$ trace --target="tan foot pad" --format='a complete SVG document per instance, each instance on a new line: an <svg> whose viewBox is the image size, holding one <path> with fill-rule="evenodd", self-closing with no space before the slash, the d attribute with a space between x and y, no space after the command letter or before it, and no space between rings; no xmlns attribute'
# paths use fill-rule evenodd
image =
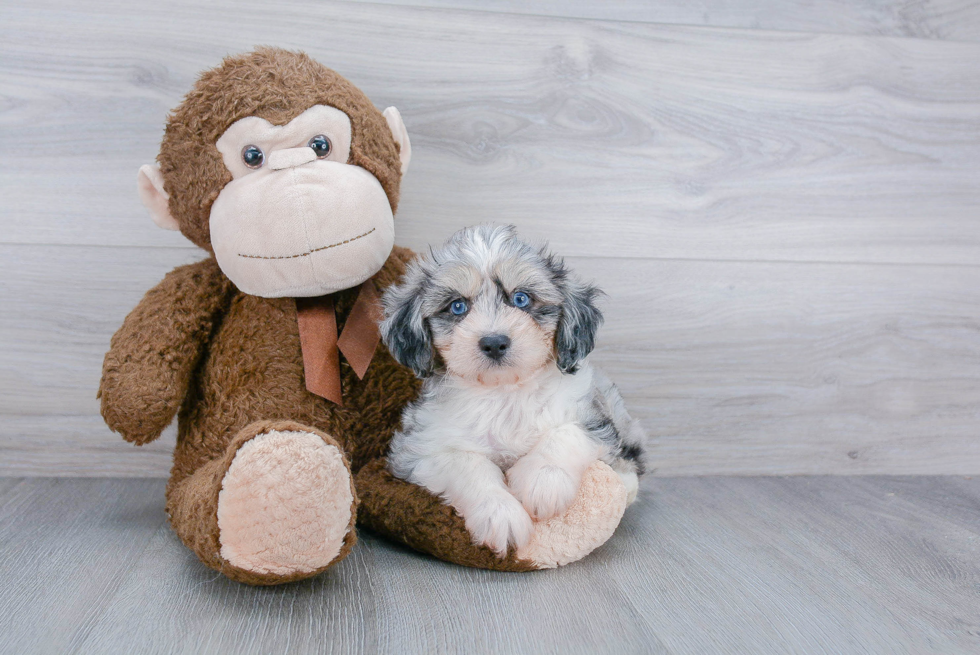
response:
<svg viewBox="0 0 980 655"><path fill-rule="evenodd" d="M585 473L576 499L564 514L542 522L536 522L531 541L516 553L519 559L532 561L539 568L555 568L581 559L610 538L618 525L626 508L628 492L620 477L604 462L596 462Z"/></svg>
<svg viewBox="0 0 980 655"><path fill-rule="evenodd" d="M240 448L223 479L218 501L217 515L221 556L233 566L263 574L288 575L297 572L312 572L327 566L338 556L351 523L353 498L349 471L339 450L327 444L318 435L307 432L274 430L256 436Z"/></svg>

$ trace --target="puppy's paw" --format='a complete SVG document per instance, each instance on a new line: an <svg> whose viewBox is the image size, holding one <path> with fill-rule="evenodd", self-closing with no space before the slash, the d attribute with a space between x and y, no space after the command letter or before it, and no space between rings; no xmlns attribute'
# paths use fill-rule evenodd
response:
<svg viewBox="0 0 980 655"><path fill-rule="evenodd" d="M523 458L515 463L507 473L508 485L515 496L523 505L529 514L536 519L545 520L563 513L573 501L578 490L579 482L574 476L563 468L549 463L542 458L532 456Z"/></svg>
<svg viewBox="0 0 980 655"><path fill-rule="evenodd" d="M518 548L525 546L530 539L533 528L532 520L520 503L512 496L502 494L484 499L465 515L465 525L476 543L487 545L501 557L506 555L509 543Z"/></svg>

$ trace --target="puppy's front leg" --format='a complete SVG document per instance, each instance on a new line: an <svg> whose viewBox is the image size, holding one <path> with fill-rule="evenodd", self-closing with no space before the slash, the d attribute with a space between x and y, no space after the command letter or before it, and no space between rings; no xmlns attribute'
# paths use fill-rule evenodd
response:
<svg viewBox="0 0 980 655"><path fill-rule="evenodd" d="M410 477L410 481L425 487L450 503L463 517L467 528L476 543L485 544L502 557L506 555L509 543L519 548L529 541L533 527L531 517L506 486L501 469L486 457L477 453L458 450L452 450L428 456L419 461Z"/></svg>
<svg viewBox="0 0 980 655"><path fill-rule="evenodd" d="M507 479L510 489L532 516L538 519L547 519L564 512L575 498L585 470L600 457L600 445L589 437L580 426L574 423L566 423L554 429L543 437L530 452L516 462L507 472Z"/></svg>

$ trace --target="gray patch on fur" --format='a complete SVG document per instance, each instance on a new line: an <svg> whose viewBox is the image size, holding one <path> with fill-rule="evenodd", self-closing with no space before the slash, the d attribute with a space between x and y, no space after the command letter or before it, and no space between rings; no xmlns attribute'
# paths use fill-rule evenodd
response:
<svg viewBox="0 0 980 655"><path fill-rule="evenodd" d="M424 272L410 268L401 284L392 286L387 290L382 299L386 318L379 326L382 340L396 361L410 369L420 378L428 377L432 373L434 366L434 348L430 331L422 317L420 309L420 299L425 293L428 277Z"/></svg>
<svg viewBox="0 0 980 655"><path fill-rule="evenodd" d="M647 457L646 446L648 438L640 423L630 416L619 390L601 370L594 367L592 369L596 392L587 414L579 419L589 434L604 443L615 443L615 453L607 463L618 471L632 471L641 476L647 469ZM596 426L596 430L591 429L592 424Z"/></svg>

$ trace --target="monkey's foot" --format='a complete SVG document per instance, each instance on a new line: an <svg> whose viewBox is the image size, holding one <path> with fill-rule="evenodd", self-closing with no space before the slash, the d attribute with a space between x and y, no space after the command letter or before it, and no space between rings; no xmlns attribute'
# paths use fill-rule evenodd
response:
<svg viewBox="0 0 980 655"><path fill-rule="evenodd" d="M338 560L352 530L355 511L355 500L349 468L339 447L316 432L279 426L261 431L239 447L222 479L217 506L217 522L220 557L232 567L259 577L267 584L313 575Z"/></svg>
<svg viewBox="0 0 980 655"><path fill-rule="evenodd" d="M354 526L357 502L349 468L339 444L327 434L293 421L256 421L238 432L215 458L202 464L187 477L177 477L182 473L176 468L167 490L167 510L171 527L204 564L239 582L258 585L273 585L311 577L346 557L356 541Z"/></svg>
<svg viewBox="0 0 980 655"><path fill-rule="evenodd" d="M607 541L618 526L627 505L628 491L619 476L605 463L597 461L585 473L575 499L564 513L547 520L535 522L531 540L516 553L517 558L532 562L539 568L553 568L579 560Z"/></svg>

